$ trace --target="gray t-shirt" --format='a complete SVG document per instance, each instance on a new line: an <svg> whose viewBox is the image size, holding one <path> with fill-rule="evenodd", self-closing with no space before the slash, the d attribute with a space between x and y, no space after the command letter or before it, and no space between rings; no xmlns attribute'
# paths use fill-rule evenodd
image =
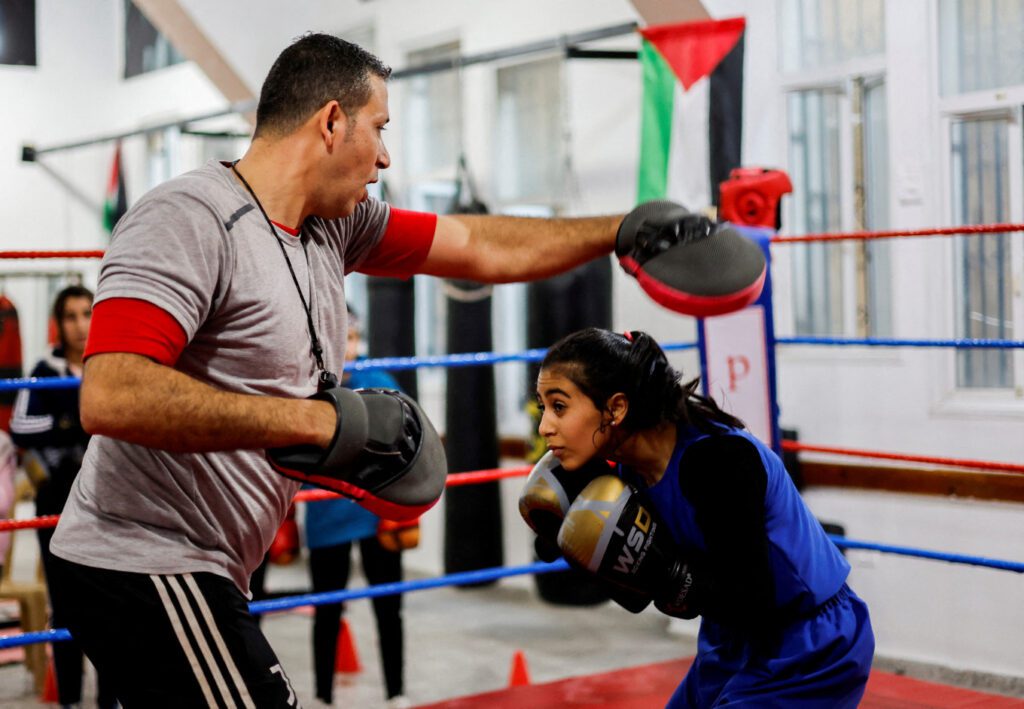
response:
<svg viewBox="0 0 1024 709"><path fill-rule="evenodd" d="M224 164L213 162L151 190L121 221L102 263L96 299L131 298L146 301L171 314L184 330L188 341L174 368L198 380L230 392L302 398L315 392L318 377L305 312L278 243L283 244L313 317L327 369L339 374L343 365L347 323L343 275L355 270L381 240L390 216L389 206L373 199L360 203L351 217L330 221L310 217L302 227L302 240L278 230L274 234L253 200ZM206 453L173 453L94 435L50 546L55 555L84 565L131 572L168 574L206 571L228 577L247 594L250 574L259 565L300 485L272 471L262 449Z"/></svg>

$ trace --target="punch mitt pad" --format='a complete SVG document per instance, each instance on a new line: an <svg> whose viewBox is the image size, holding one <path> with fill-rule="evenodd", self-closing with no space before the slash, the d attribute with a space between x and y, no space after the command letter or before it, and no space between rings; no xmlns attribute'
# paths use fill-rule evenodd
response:
<svg viewBox="0 0 1024 709"><path fill-rule="evenodd" d="M447 473L447 463L441 440L428 419L414 400L399 391L383 389L351 390L336 386L309 397L332 403L336 409L337 421L334 437L328 449L305 445L267 450L267 458L276 471L288 477L342 494L383 518L398 521L413 519L425 512L436 503L444 489Z"/></svg>
<svg viewBox="0 0 1024 709"><path fill-rule="evenodd" d="M758 245L729 226L718 224L701 215L692 214L678 204L668 201L651 201L639 205L623 219L617 234L616 253L623 269L637 280L644 291L655 301L671 310L696 317L706 317L735 311L753 303L761 293L766 275L766 258Z"/></svg>

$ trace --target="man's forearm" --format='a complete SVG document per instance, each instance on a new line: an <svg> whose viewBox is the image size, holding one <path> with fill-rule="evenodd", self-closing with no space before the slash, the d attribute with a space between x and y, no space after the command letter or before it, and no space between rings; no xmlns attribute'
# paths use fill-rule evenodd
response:
<svg viewBox="0 0 1024 709"><path fill-rule="evenodd" d="M461 258L456 258L456 270L469 272L455 276L486 282L501 283L545 278L565 271L611 252L614 248L616 232L622 219L621 215L613 216L548 219L495 216L453 215L448 217L466 232Z"/></svg>
<svg viewBox="0 0 1024 709"><path fill-rule="evenodd" d="M87 361L81 391L81 417L83 426L89 433L103 435L154 448L183 452L270 448L301 444L328 445L334 430L336 417L332 406L324 402L237 394L222 391L139 355L112 353L93 356Z"/></svg>

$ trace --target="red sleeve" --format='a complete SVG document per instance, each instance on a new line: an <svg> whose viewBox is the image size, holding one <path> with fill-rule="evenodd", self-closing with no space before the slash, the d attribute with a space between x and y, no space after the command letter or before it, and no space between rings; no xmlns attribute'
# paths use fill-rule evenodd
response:
<svg viewBox="0 0 1024 709"><path fill-rule="evenodd" d="M150 358L163 365L172 366L177 360L186 344L187 337L184 330L174 317L161 308L146 301L129 298L112 298L99 303L94 307L84 357L111 352L139 354Z"/></svg>
<svg viewBox="0 0 1024 709"><path fill-rule="evenodd" d="M357 270L368 275L407 278L415 274L426 259L432 244L437 221L437 214L417 212L391 208L389 221L384 236L380 242L367 256Z"/></svg>

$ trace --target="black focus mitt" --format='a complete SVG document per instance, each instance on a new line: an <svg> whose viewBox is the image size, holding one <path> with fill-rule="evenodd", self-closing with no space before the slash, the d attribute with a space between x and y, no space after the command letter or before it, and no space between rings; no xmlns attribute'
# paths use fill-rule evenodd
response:
<svg viewBox="0 0 1024 709"><path fill-rule="evenodd" d="M332 403L338 415L334 437L328 449L306 445L269 449L266 456L274 469L285 476L342 494L384 519L400 521L417 518L436 503L444 489L447 475L447 463L441 439L416 402L400 391L383 389L351 389L335 387L309 397Z"/></svg>
<svg viewBox="0 0 1024 709"><path fill-rule="evenodd" d="M719 315L741 309L754 302L762 291L767 271L767 260L760 247L731 227L716 223L703 216L690 213L682 206L670 201L651 201L639 205L624 218L617 232L616 251L620 264L626 273L636 278L643 290L658 303L674 311L698 317Z"/></svg>

